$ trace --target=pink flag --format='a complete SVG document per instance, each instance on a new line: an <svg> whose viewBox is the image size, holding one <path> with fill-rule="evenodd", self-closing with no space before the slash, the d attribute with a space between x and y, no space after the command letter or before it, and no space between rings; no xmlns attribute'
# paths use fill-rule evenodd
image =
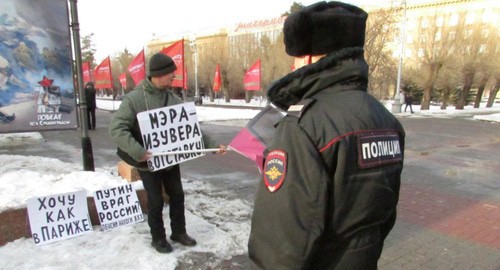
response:
<svg viewBox="0 0 500 270"><path fill-rule="evenodd" d="M145 63L144 48L132 61L128 67L128 69L127 69L135 84L136 85L138 85L140 81L142 81L146 76L145 67Z"/></svg>
<svg viewBox="0 0 500 270"><path fill-rule="evenodd" d="M260 172L264 171L263 170L264 155L265 145L257 138L247 129L243 128L233 139L229 145L232 149L255 162Z"/></svg>
<svg viewBox="0 0 500 270"><path fill-rule="evenodd" d="M252 119L248 123L232 140L229 145L232 149L250 159L254 161L261 172L263 171L264 159L264 151L270 144L274 135L275 125L277 123L284 117L284 113L279 109L271 105L267 105Z"/></svg>

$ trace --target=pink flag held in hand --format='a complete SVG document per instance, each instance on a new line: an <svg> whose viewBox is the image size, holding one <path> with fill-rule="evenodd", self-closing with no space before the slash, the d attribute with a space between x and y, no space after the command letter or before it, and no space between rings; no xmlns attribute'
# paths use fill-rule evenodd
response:
<svg viewBox="0 0 500 270"><path fill-rule="evenodd" d="M273 105L268 104L252 119L247 124L233 139L229 145L232 149L255 162L261 173L263 171L264 159L264 152L273 139L275 131L275 124L279 122L284 116L284 112Z"/></svg>

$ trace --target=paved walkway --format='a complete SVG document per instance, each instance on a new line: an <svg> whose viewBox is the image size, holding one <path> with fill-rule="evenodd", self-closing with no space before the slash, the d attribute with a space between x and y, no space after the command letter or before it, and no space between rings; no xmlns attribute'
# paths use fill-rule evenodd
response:
<svg viewBox="0 0 500 270"><path fill-rule="evenodd" d="M460 119L411 119L401 118L407 132L405 165L398 209L398 218L395 226L387 238L379 264L380 270L419 269L440 270L465 269L500 270L500 164L500 124ZM248 269L248 260L244 257L238 257L226 262L219 269Z"/></svg>
<svg viewBox="0 0 500 270"><path fill-rule="evenodd" d="M405 164L396 225L387 238L382 256L379 262L379 270L403 269L464 269L500 270L500 154L500 124L460 119L419 118L415 115L410 118L400 117L407 133ZM178 269L248 269L248 259L246 254L237 256L213 266L215 255L208 253L190 253ZM116 164L115 148L108 146L106 127L110 112L98 110L98 130L91 132L97 166ZM67 145L81 145L76 130L74 137L63 136L56 142L51 142L44 144L50 149L36 149L36 147L22 147L16 148L19 154L34 154L41 152L49 153L64 160L81 160L81 153ZM243 188L229 187L226 181L221 184L221 189L235 188L235 192L242 192ZM247 188L244 192L253 193L253 186ZM212 268L207 267L208 262L212 262ZM55 138L60 135L51 133ZM249 204L254 203L249 198ZM226 136L235 136L231 133Z"/></svg>

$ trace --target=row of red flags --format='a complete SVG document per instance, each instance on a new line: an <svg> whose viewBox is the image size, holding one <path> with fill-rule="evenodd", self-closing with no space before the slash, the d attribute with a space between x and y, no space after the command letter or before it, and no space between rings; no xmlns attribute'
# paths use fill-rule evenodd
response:
<svg viewBox="0 0 500 270"><path fill-rule="evenodd" d="M273 124L280 120L282 115L277 108L271 105L267 105L264 109L251 120L235 137L229 145L234 150L255 162L260 172L262 172L264 159L263 153L272 138L274 129ZM94 81L96 89L112 88L112 78L110 57L108 56L92 72L88 61L82 64L84 83ZM184 39L161 50L161 52L171 57L175 62L177 69L174 73L174 79L173 86L186 89L187 83L187 73L184 67ZM249 91L261 89L261 61L259 58L246 72L244 78L244 89ZM146 77L145 56L143 49L139 54L134 57L127 70L136 85ZM219 64L216 65L213 87L213 91L220 91L222 84L222 78ZM126 88L126 73L119 74L119 79L122 86Z"/></svg>
<svg viewBox="0 0 500 270"><path fill-rule="evenodd" d="M107 56L92 72L89 62L83 62L82 67L83 78L84 84L93 80L96 89L101 89L112 88L113 77L112 79L110 56ZM174 73L173 87L179 87L183 89L187 89L187 71L184 64L184 41L183 39L167 47L162 49L161 52L171 57L178 68ZM136 85L146 77L146 70L144 48L140 53L136 55L128 67L127 70ZM259 58L247 71L244 77L244 90L261 90L261 61ZM215 72L213 87L214 92L220 91L222 84L222 78L219 64L217 64ZM126 73L119 74L119 80L122 86L126 88Z"/></svg>
<svg viewBox="0 0 500 270"><path fill-rule="evenodd" d="M263 171L264 151L269 144L273 136L274 130L273 125L284 116L275 106L267 105L264 109L251 120L235 137L229 145L234 150L248 158L254 161L261 172ZM84 62L82 65L84 84L90 81L94 82L96 89L101 89L112 88L113 77L112 79L110 56L108 56L92 71L88 62ZM181 40L161 50L161 52L171 57L175 62L177 69L174 73L174 79L173 86L186 89L187 83L187 73L184 67L184 40ZM261 60L259 59L248 69L244 76L244 89L251 91L261 89ZM143 49L139 54L134 57L127 70L136 85L146 77L145 56ZM222 78L219 64L216 64L213 86L213 91L220 91L222 84ZM119 74L119 79L122 86L126 87L126 73Z"/></svg>

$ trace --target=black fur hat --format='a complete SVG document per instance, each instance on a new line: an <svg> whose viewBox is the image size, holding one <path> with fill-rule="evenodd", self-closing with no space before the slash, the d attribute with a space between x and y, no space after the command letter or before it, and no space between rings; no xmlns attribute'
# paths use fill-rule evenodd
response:
<svg viewBox="0 0 500 270"><path fill-rule="evenodd" d="M284 41L287 53L291 56L318 55L327 54L340 49L348 47L364 47L366 21L368 14L361 9L355 6L340 2L332 1L330 2L322 1L303 8L299 11L289 15L284 24Z"/></svg>
<svg viewBox="0 0 500 270"><path fill-rule="evenodd" d="M148 76L151 77L155 77L163 75L168 74L175 71L177 68L174 61L173 62L172 58L163 53L159 52L158 52L151 57L149 63L149 72Z"/></svg>

